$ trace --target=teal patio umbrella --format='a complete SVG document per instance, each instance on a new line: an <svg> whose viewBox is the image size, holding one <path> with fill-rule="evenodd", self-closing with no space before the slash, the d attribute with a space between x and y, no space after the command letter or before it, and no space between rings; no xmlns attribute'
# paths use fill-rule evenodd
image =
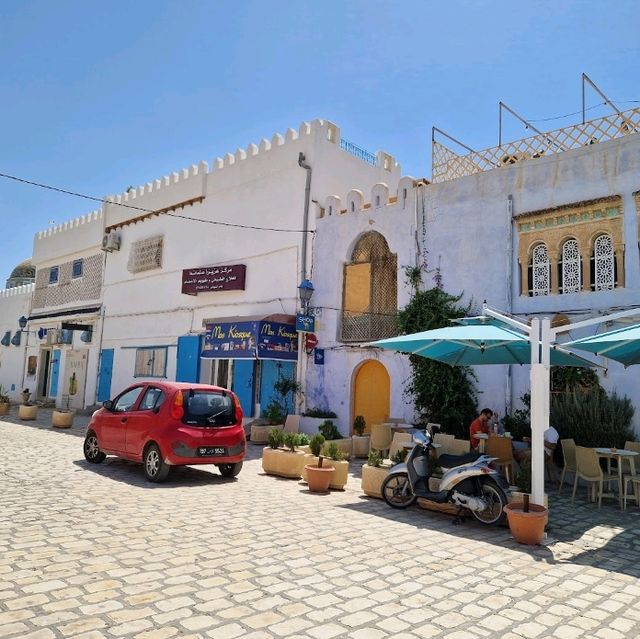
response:
<svg viewBox="0 0 640 639"><path fill-rule="evenodd" d="M617 329L604 333L576 340L563 344L563 346L590 352L600 356L615 360L622 363L625 367L640 363L640 324Z"/></svg>
<svg viewBox="0 0 640 639"><path fill-rule="evenodd" d="M531 364L531 347L529 337L515 330L491 323L475 323L447 327L375 341L367 345L400 352L418 355L454 366L502 364ZM595 364L556 346L551 348L551 365L586 367Z"/></svg>

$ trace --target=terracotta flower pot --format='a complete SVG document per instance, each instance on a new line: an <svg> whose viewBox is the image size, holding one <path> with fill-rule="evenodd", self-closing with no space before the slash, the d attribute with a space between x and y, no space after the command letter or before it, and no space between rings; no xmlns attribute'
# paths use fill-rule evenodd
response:
<svg viewBox="0 0 640 639"><path fill-rule="evenodd" d="M52 413L52 426L58 428L69 428L73 425L74 413L71 411L62 411L54 410Z"/></svg>
<svg viewBox="0 0 640 639"><path fill-rule="evenodd" d="M507 516L510 530L515 540L519 543L530 545L538 545L542 541L547 520L548 510L544 506L533 504L529 504L529 512L523 512L523 504L519 503L510 503L505 506L504 510Z"/></svg>
<svg viewBox="0 0 640 639"><path fill-rule="evenodd" d="M27 405L21 404L18 409L18 418L22 420L35 420L37 417L38 407L35 405Z"/></svg>
<svg viewBox="0 0 640 639"><path fill-rule="evenodd" d="M5 415L9 414L10 410L10 406L9 402L1 402L0 405L0 415Z"/></svg>
<svg viewBox="0 0 640 639"><path fill-rule="evenodd" d="M315 465L306 465L305 469L307 472L307 478L309 490L312 492L319 492L324 493L328 492L329 487L334 471L334 467L319 467Z"/></svg>

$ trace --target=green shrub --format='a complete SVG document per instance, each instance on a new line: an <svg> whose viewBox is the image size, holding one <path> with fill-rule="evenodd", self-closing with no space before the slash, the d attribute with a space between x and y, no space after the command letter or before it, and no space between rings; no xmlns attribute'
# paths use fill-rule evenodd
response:
<svg viewBox="0 0 640 639"><path fill-rule="evenodd" d="M296 433L292 433L288 432L283 434L283 443L291 452L295 452L296 446L299 445L299 435Z"/></svg>
<svg viewBox="0 0 640 639"><path fill-rule="evenodd" d="M327 409L323 409L316 407L307 410L302 414L307 417L318 418L337 418L337 415L332 411Z"/></svg>
<svg viewBox="0 0 640 639"><path fill-rule="evenodd" d="M271 448L276 449L282 445L284 441L284 434L282 430L277 428L271 428L268 434L268 444Z"/></svg>
<svg viewBox="0 0 640 639"><path fill-rule="evenodd" d="M578 392L558 394L551 399L550 423L558 430L562 439L573 438L577 445L589 447L610 447L623 448L626 440L633 440L635 434L631 424L635 410L628 397L619 398L615 392L610 395L596 392L586 394Z"/></svg>
<svg viewBox="0 0 640 639"><path fill-rule="evenodd" d="M365 419L361 414L355 417L353 424L353 430L358 436L362 436L364 432L366 425Z"/></svg>
<svg viewBox="0 0 640 639"><path fill-rule="evenodd" d="M319 456L323 446L325 442L325 439L323 435L317 432L310 440L309 445L311 453L315 456Z"/></svg>
<svg viewBox="0 0 640 639"><path fill-rule="evenodd" d="M530 407L531 399L530 394L526 393L519 398L525 408L515 410L512 415L505 415L501 420L504 430L511 433L513 438L519 440L526 436L529 437L531 433L530 416Z"/></svg>
<svg viewBox="0 0 640 639"><path fill-rule="evenodd" d="M303 433L299 433L298 436L298 446L305 446L309 444L310 440L310 438L307 434Z"/></svg>
<svg viewBox="0 0 640 639"><path fill-rule="evenodd" d="M339 461L343 460L345 456L342 450L338 446L336 442L329 442L324 449L324 456L325 456L335 461Z"/></svg>
<svg viewBox="0 0 640 639"><path fill-rule="evenodd" d="M515 483L522 493L531 493L531 463L529 458L524 458L521 463L518 471L515 477Z"/></svg>
<svg viewBox="0 0 640 639"><path fill-rule="evenodd" d="M333 421L329 420L325 420L319 427L319 432L324 436L325 440L334 440L339 439L342 437L336 426Z"/></svg>
<svg viewBox="0 0 640 639"><path fill-rule="evenodd" d="M272 424L283 424L286 418L286 415L282 409L281 405L276 401L271 401L261 412L261 417L268 420Z"/></svg>
<svg viewBox="0 0 640 639"><path fill-rule="evenodd" d="M395 464L399 464L404 462L407 456L408 452L405 448L400 448L391 458L392 463L395 465Z"/></svg>
<svg viewBox="0 0 640 639"><path fill-rule="evenodd" d="M380 467L382 462L382 456L380 452L375 450L371 450L368 456L367 465L374 467Z"/></svg>

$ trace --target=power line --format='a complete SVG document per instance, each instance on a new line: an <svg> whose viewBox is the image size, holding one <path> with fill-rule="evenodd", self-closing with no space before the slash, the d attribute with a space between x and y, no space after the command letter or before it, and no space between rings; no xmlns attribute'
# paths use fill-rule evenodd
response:
<svg viewBox="0 0 640 639"><path fill-rule="evenodd" d="M122 207L147 213L157 213L157 211L111 200L88 195L49 185L29 180L0 172L0 177L32 186L80 198L105 204ZM266 231L293 233L308 233L315 234L314 230L306 230L265 227L238 224L198 218L185 215L167 212L163 212L162 214L191 221L228 227Z"/></svg>
<svg viewBox="0 0 640 639"><path fill-rule="evenodd" d="M582 114L582 110L581 110L563 115L544 118L532 119L534 118L525 118L531 122L544 122L568 118L577 115ZM585 112L609 104L605 101L603 101L585 109ZM640 103L640 100L626 100L620 101L616 100L617 103L622 104L635 104Z"/></svg>

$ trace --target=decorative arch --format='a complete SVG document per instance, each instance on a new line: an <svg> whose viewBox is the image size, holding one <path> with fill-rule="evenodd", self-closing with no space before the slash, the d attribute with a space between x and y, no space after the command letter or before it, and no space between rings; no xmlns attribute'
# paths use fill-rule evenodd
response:
<svg viewBox="0 0 640 639"><path fill-rule="evenodd" d="M397 255L391 253L385 237L376 231L370 231L359 237L352 249L349 262L344 265L341 337L342 341L349 342L369 341L395 335L397 308Z"/></svg>
<svg viewBox="0 0 640 639"><path fill-rule="evenodd" d="M546 243L540 242L532 246L529 259L529 294L533 296L539 296L550 294L551 276L549 253Z"/></svg>
<svg viewBox="0 0 640 639"><path fill-rule="evenodd" d="M579 244L575 238L568 238L561 244L559 253L560 259L558 266L558 272L559 292L564 294L580 292L583 286L582 269L582 263Z"/></svg>
<svg viewBox="0 0 640 639"><path fill-rule="evenodd" d="M591 276L591 287L593 291L611 290L615 288L616 284L616 262L613 241L610 235L604 233L594 237L591 261L592 263Z"/></svg>
<svg viewBox="0 0 640 639"><path fill-rule="evenodd" d="M390 412L390 376L385 366L377 360L365 360L354 370L353 381L352 422L356 415L363 415L366 424L364 432L370 433L372 424L383 423L388 420Z"/></svg>

